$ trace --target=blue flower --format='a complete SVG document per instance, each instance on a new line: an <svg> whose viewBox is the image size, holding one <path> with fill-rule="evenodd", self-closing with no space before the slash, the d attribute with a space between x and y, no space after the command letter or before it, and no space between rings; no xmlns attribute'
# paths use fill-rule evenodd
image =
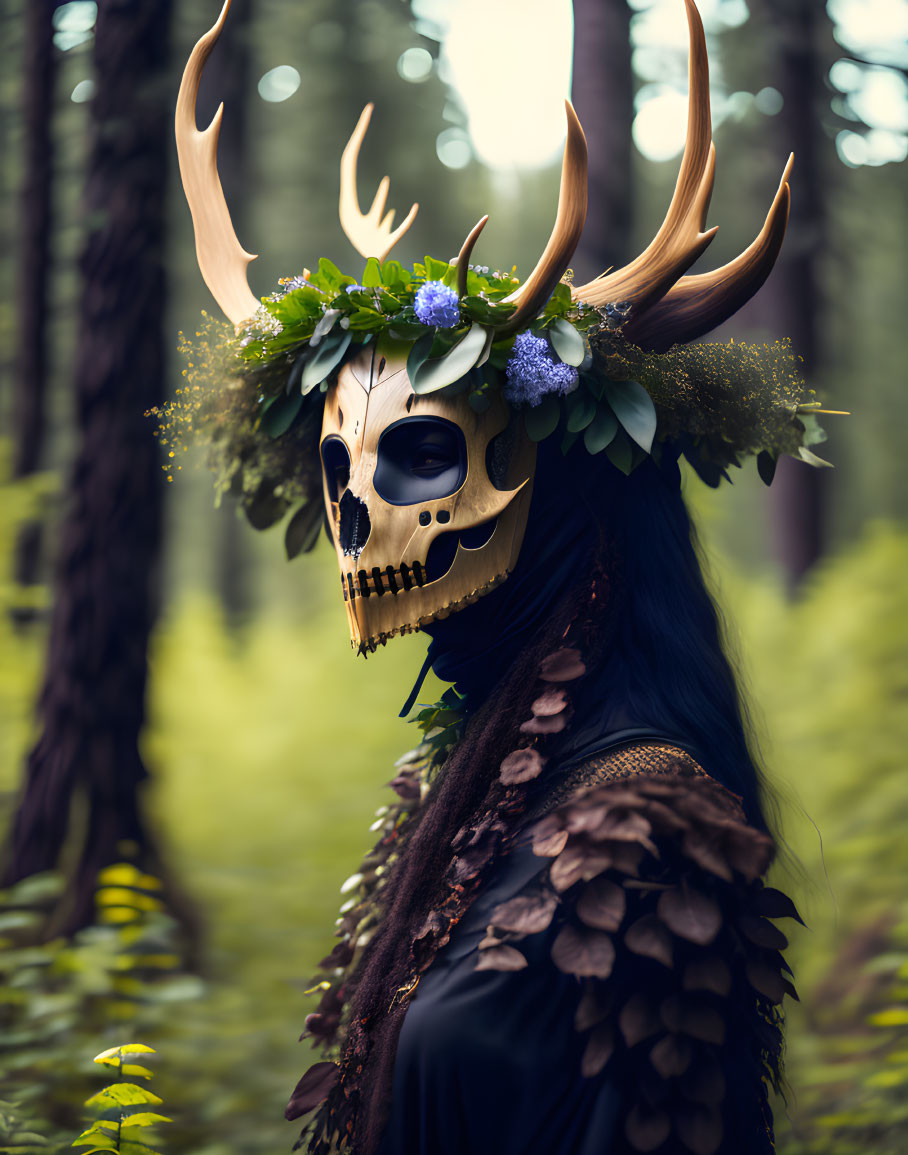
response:
<svg viewBox="0 0 908 1155"><path fill-rule="evenodd" d="M458 324L460 317L458 297L456 292L439 281L428 281L419 288L415 299L414 306L417 317L424 325L442 328L451 328Z"/></svg>
<svg viewBox="0 0 908 1155"><path fill-rule="evenodd" d="M365 286L358 284L353 284L345 286L345 293L350 294L354 292L367 291Z"/></svg>
<svg viewBox="0 0 908 1155"><path fill-rule="evenodd" d="M533 407L538 406L547 394L563 395L572 392L577 386L580 377L576 368L554 359L551 348L546 340L529 332L522 332L517 335L506 369L506 384L502 391L506 400L513 404L525 403Z"/></svg>

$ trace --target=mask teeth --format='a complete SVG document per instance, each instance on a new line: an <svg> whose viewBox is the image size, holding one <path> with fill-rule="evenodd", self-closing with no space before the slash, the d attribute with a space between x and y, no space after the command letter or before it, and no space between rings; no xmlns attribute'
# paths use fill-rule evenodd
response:
<svg viewBox="0 0 908 1155"><path fill-rule="evenodd" d="M403 636L420 631L422 627L436 620L442 619L459 609L476 601L479 597L500 585L509 575L509 571L505 570L465 596L444 606L412 623L405 623L386 632L381 632L357 644L353 642L353 647L359 655L367 657L369 653L374 653L379 645L385 646L390 639L396 636Z"/></svg>
<svg viewBox="0 0 908 1155"><path fill-rule="evenodd" d="M341 577L342 592L346 601L351 601L358 597L367 598L373 594L380 596L388 592L396 596L402 590L406 592L411 590L414 585L421 587L426 584L425 570L418 561L411 567L403 563L399 571L389 564L384 570L376 566L370 571L363 569L358 571L355 576L349 572Z"/></svg>

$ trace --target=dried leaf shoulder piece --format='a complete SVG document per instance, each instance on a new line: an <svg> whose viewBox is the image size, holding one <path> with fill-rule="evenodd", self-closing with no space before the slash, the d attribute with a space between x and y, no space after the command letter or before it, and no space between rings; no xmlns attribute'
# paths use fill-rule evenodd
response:
<svg viewBox="0 0 908 1155"><path fill-rule="evenodd" d="M764 1088L778 1082L781 1050L779 1006L785 994L797 997L781 952L788 942L770 919L799 916L791 900L762 881L773 854L770 837L747 825L736 799L678 750L672 767L662 746L650 758L658 768L625 777L621 759L616 759L616 779L586 790L536 824L533 851L551 863L539 882L497 908L479 953L478 968L511 971L527 965L519 945L527 936L549 932L554 966L584 983L574 1026L587 1037L581 1073L592 1078L612 1064L628 1091L623 1118L623 1151L650 1151L672 1136L693 1155L710 1155L719 1149L732 1107L726 1096L725 1073L732 1046L764 1073ZM760 1126L771 1127L765 1093L754 1114ZM756 1005L757 1017L744 1021L737 1008Z"/></svg>

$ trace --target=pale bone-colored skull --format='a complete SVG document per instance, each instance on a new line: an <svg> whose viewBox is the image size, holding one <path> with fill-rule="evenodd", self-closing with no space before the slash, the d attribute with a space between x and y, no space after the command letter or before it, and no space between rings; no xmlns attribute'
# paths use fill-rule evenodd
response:
<svg viewBox="0 0 908 1155"><path fill-rule="evenodd" d="M353 647L363 653L397 634L406 634L469 604L505 580L517 560L527 520L537 448L527 436L522 421L496 393L488 410L478 415L469 404L467 394L415 396L406 371L406 346L384 344L369 348L344 365L326 397L321 442L325 501L340 569Z"/></svg>

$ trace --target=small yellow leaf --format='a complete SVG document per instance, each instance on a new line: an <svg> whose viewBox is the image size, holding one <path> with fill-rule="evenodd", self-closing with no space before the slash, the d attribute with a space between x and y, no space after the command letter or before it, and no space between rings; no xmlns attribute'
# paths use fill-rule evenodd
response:
<svg viewBox="0 0 908 1155"><path fill-rule="evenodd" d="M128 1043L103 1051L93 1059L94 1062L113 1066L118 1065L122 1056L130 1054L156 1053L154 1049L144 1044L138 1043Z"/></svg>
<svg viewBox="0 0 908 1155"><path fill-rule="evenodd" d="M160 1104L163 1100L152 1092L141 1086L125 1082L113 1084L94 1095L86 1101L86 1105L103 1107L111 1105L130 1106L149 1104L155 1105Z"/></svg>
<svg viewBox="0 0 908 1155"><path fill-rule="evenodd" d="M124 1075L131 1077L136 1077L151 1078L154 1073L146 1067L136 1064L124 1064L122 1070Z"/></svg>
<svg viewBox="0 0 908 1155"><path fill-rule="evenodd" d="M100 885L125 886L134 886L142 878L142 874L134 865L127 863L118 863L107 867L101 870L98 875L98 881Z"/></svg>
<svg viewBox="0 0 908 1155"><path fill-rule="evenodd" d="M123 1118L121 1126L121 1131L125 1131L130 1128L151 1126L158 1123L167 1123L173 1121L169 1118L153 1112L140 1112Z"/></svg>

